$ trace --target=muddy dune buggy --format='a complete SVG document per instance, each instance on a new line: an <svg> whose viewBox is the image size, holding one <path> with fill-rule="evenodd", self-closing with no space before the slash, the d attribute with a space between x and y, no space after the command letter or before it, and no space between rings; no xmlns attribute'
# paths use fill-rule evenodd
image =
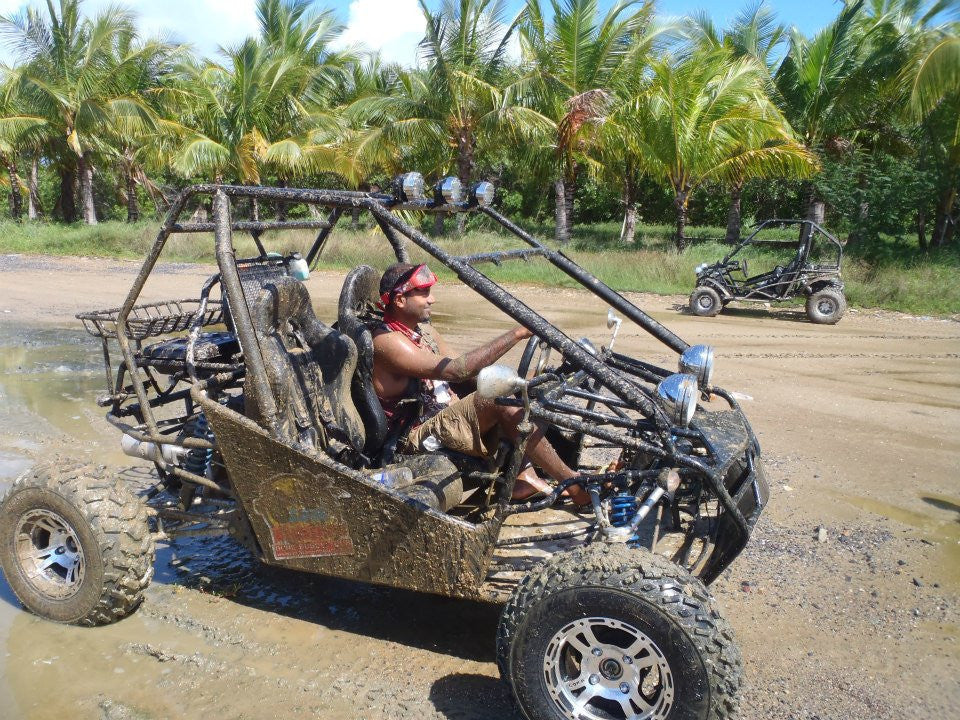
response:
<svg viewBox="0 0 960 720"><path fill-rule="evenodd" d="M742 659L706 588L742 551L769 496L757 440L733 395L712 383L713 353L708 346L690 346L564 255L546 246L489 206L494 188L481 183L464 199L455 180L443 181L428 195L418 174L407 174L389 194L212 185L190 187L174 204L122 307L78 316L102 343L108 388L101 400L126 452L156 464L156 486L140 492L108 470L63 463L36 467L18 479L0 506L0 560L9 583L26 608L50 620L92 626L119 620L136 609L151 578L155 539L228 533L269 565L435 594L505 602L495 639L499 669L526 718L725 718L735 711ZM371 384L371 324L377 321L378 270L360 265L346 276L337 307L316 314L304 280L342 215L369 212L399 261L407 261L409 244L451 270L461 282L533 332L516 370L498 364L477 377L477 392L523 411L519 437L483 461L445 451L408 457L399 452ZM574 340L477 269L488 263L538 259L549 262L609 304L611 338L600 348L588 339ZM138 305L138 298L171 234L213 234L218 268L192 299ZM525 244L519 248L457 257L402 219L396 210L481 213ZM579 476L538 501L516 504L510 497L535 423L549 425L549 440ZM613 350L622 314L679 355L679 373ZM233 218L254 201L308 218L257 222ZM306 254L268 252L290 229L317 231ZM557 506L572 483L586 487L592 506L578 514ZM253 235L256 256L238 259L233 239L241 232ZM188 221L193 204L212 202L210 222Z"/></svg>
<svg viewBox="0 0 960 720"><path fill-rule="evenodd" d="M689 299L689 310L699 316L714 317L728 304L734 301L772 303L781 302L801 297L806 297L806 313L810 321L819 324L835 324L842 318L847 306L841 274L842 246L838 239L811 220L766 220L719 262L711 264L703 263L696 268L697 284ZM784 240L781 231L794 226L798 229L798 240ZM751 275L750 262L758 264Z"/></svg>

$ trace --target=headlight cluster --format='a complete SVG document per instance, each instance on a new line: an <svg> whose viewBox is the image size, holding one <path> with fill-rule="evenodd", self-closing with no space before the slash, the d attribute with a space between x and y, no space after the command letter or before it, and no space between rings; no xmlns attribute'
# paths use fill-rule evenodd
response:
<svg viewBox="0 0 960 720"><path fill-rule="evenodd" d="M714 349L707 345L695 345L687 348L681 355L679 362L679 373L668 376L657 385L656 394L660 404L675 425L685 427L689 425L696 410L699 390L711 387L713 371Z"/></svg>
<svg viewBox="0 0 960 720"><path fill-rule="evenodd" d="M657 396L661 405L674 425L684 427L688 426L696 410L698 390L696 378L692 375L679 373L669 376L659 383L656 390Z"/></svg>
<svg viewBox="0 0 960 720"><path fill-rule="evenodd" d="M396 199L401 202L416 202L424 199L425 195L425 185L423 176L417 172L409 172L398 176L394 179L393 186L393 194Z"/></svg>
<svg viewBox="0 0 960 720"><path fill-rule="evenodd" d="M492 205L496 189L492 183L484 181L477 183L471 188L469 198L465 197L466 193L460 180L454 176L449 176L440 180L432 189L432 202L437 205L462 205L469 200L469 205L483 207ZM392 186L392 193L397 202L406 203L420 202L428 199L425 182L422 174L415 172L409 172L398 176L394 180Z"/></svg>
<svg viewBox="0 0 960 720"><path fill-rule="evenodd" d="M697 265L695 269L695 273L698 275L700 274L709 266L708 263L702 263L698 265Z"/></svg>
<svg viewBox="0 0 960 720"><path fill-rule="evenodd" d="M713 370L714 351L710 345L695 345L687 348L681 355L679 361L679 372L695 375L700 387L707 388L711 386Z"/></svg>

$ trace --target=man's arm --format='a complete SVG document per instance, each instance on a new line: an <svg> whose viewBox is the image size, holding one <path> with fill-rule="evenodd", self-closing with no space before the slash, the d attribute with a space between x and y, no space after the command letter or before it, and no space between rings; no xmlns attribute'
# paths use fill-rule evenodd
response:
<svg viewBox="0 0 960 720"><path fill-rule="evenodd" d="M417 348L398 333L381 334L374 339L375 361L395 373L417 378L446 381L456 383L465 381L473 377L483 368L493 363L505 354L519 342L530 337L532 333L521 327L517 327L491 341L473 350L458 357L440 356L425 348Z"/></svg>

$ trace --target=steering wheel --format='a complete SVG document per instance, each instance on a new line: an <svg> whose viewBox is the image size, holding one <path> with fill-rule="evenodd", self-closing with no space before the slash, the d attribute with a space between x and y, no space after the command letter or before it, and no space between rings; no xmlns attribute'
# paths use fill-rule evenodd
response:
<svg viewBox="0 0 960 720"><path fill-rule="evenodd" d="M518 365L518 373L521 378L528 379L533 376L539 375L544 370L551 356L552 348L538 337L534 335L527 342ZM531 366L534 371L532 375L530 375Z"/></svg>

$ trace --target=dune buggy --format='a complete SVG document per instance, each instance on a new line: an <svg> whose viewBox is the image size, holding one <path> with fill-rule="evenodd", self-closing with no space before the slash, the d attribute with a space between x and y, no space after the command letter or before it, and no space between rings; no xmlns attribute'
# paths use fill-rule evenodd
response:
<svg viewBox="0 0 960 720"><path fill-rule="evenodd" d="M810 321L819 324L835 324L841 319L847 307L841 274L842 246L838 239L811 220L766 220L719 262L696 267L697 284L689 299L690 311L697 315L711 317L717 315L728 303L736 301L771 303L806 297L806 313ZM798 240L784 240L781 230L795 226L799 229ZM755 263L752 275L749 263Z"/></svg>
<svg viewBox="0 0 960 720"><path fill-rule="evenodd" d="M63 462L35 467L17 480L0 505L0 562L12 589L28 609L50 620L91 626L108 623L135 611L151 578L156 540L228 532L266 564L447 596L506 601L495 638L499 669L526 718L726 718L734 711L741 678L741 656L706 587L743 549L769 496L756 437L732 394L712 383L713 353L708 346L690 346L560 252L546 246L489 206L493 188L481 182L464 200L455 181L442 181L428 198L417 174L407 174L389 194L214 185L191 186L175 201L122 307L77 316L102 344L108 390L100 400L127 453L156 464L156 486L139 493L106 469ZM321 309L318 319L304 280L343 213L369 212L400 261L408 259L408 245L448 268L466 285L533 333L516 370L499 364L481 371L476 391L523 410L519 438L483 461L445 451L408 457L399 452L371 385L372 349L370 323L377 321L378 271L364 264L346 275L336 308ZM538 258L547 261L610 305L608 344L574 340L476 268L485 264ZM218 268L193 299L137 304L142 290L171 234L213 234ZM480 212L526 246L456 257L393 211ZM514 503L510 498L534 423L548 424L551 442L579 475L538 502ZM679 353L679 373L613 350L621 314ZM304 219L247 222L233 216L252 202L299 208ZM317 231L306 254L267 251L265 238L280 244L285 230ZM587 487L592 506L578 515L558 507L563 489L576 482ZM234 239L240 232L253 235L256 256L238 259ZM210 222L182 221L200 201L213 203Z"/></svg>

